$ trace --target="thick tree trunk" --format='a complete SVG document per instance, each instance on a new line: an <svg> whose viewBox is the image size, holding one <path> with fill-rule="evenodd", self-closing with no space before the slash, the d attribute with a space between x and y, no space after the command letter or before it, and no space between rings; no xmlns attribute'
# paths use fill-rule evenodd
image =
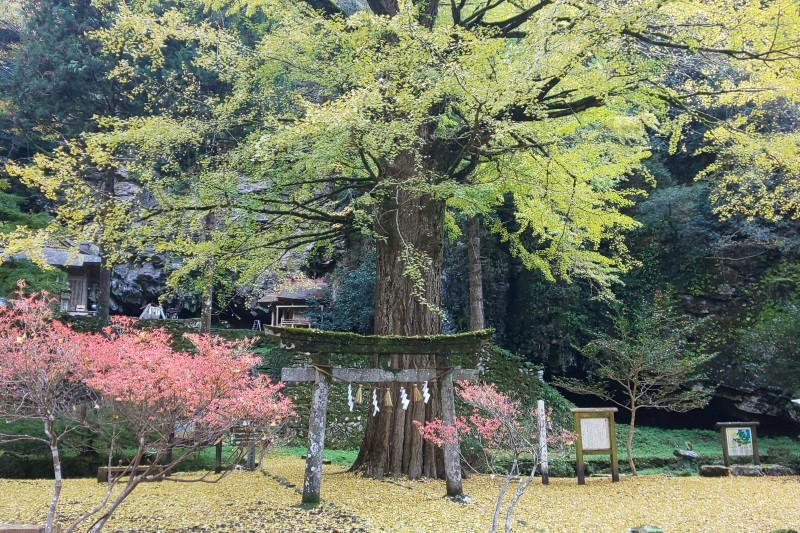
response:
<svg viewBox="0 0 800 533"><path fill-rule="evenodd" d="M392 188L381 201L381 209L376 221L376 290L375 335L401 335L408 336L436 334L441 333L441 320L438 310L441 300L441 267L443 259L444 203L429 196ZM410 252L420 264L421 286L405 273L410 264L406 256Z"/></svg>
<svg viewBox="0 0 800 533"><path fill-rule="evenodd" d="M376 335L396 335L411 336L441 333L441 321L438 311L440 303L444 208L443 201L396 186L384 188L376 221L376 298L375 331ZM396 476L406 475L411 479L442 477L444 473L442 452L424 441L413 423L441 417L441 403L437 383L429 382L431 398L428 404L414 400L404 412L399 397L399 388L403 386L410 395L415 384L399 383L391 385L392 407L385 404L385 387L377 388L381 411L368 421L362 446L353 468L375 478L381 478L387 473ZM390 165L388 181L395 183L407 182L416 165L410 156L402 154ZM419 368L437 368L436 358L424 356L393 356L390 365L396 369ZM411 262L419 267L417 280L406 274Z"/></svg>
<svg viewBox="0 0 800 533"><path fill-rule="evenodd" d="M476 215L468 219L467 224L469 277L470 330L480 330L485 328L484 309L484 302L482 286L481 242L480 231L481 227L479 215Z"/></svg>

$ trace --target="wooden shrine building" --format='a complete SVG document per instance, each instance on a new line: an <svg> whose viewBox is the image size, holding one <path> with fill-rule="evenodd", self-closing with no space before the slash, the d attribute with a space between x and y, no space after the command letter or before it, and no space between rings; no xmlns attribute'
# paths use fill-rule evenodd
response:
<svg viewBox="0 0 800 533"><path fill-rule="evenodd" d="M312 326L319 313L314 311L319 307L312 302L322 299L325 295L326 285L322 279L287 279L278 284L269 292L263 294L257 303L257 308L269 313L269 325L277 327L295 327L308 328Z"/></svg>
<svg viewBox="0 0 800 533"><path fill-rule="evenodd" d="M96 315L97 303L96 293L98 289L102 260L97 251L97 247L89 243L74 243L67 241L60 242L49 243L41 248L40 257L49 265L57 268L63 272L64 289L61 293L58 304L60 311L75 315ZM20 253L12 255L10 260L29 260L28 254Z"/></svg>

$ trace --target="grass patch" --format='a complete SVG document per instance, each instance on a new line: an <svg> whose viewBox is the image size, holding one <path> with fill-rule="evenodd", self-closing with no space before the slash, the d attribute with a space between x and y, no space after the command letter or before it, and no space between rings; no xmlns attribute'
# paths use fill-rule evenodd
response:
<svg viewBox="0 0 800 533"><path fill-rule="evenodd" d="M663 474L671 476L697 475L696 465L678 469L678 460L673 454L674 449L683 449L687 441L702 456L701 463L723 463L720 433L716 431L692 429L665 429L642 426L636 429L633 452L639 474ZM8 453L3 454L0 448L0 477L15 478L47 478L53 475L49 456L33 454ZM776 463L800 470L800 442L797 438L785 437L759 437L759 447L762 463ZM90 459L64 454L65 477L90 477L96 475L96 467L105 463L105 459L96 457ZM178 471L200 471L214 469L215 447L209 447L188 458L177 467ZM323 458L340 467L350 467L358 454L358 449L325 449ZM564 458L551 458L551 475L555 477L574 477L574 453ZM587 474L607 473L609 469L609 458L605 456L586 456ZM617 425L619 462L622 472L627 471L624 445L628 429L628 425ZM285 446L274 451L279 455L299 457L306 454L306 446ZM226 445L223 449L223 466L227 468L236 449ZM180 448L174 452L180 455Z"/></svg>
<svg viewBox="0 0 800 533"><path fill-rule="evenodd" d="M323 453L323 460L330 460L332 464L345 467L349 467L354 463L358 453L358 449L338 450L329 450L325 449ZM307 453L307 448L303 446L288 446L279 448L274 452L277 454L301 457Z"/></svg>
<svg viewBox="0 0 800 533"><path fill-rule="evenodd" d="M696 429L667 429L645 426L636 426L632 450L638 474L662 474L674 476L697 475L697 465L687 466L679 468L679 461L673 454L674 450L684 448L687 442L691 444L692 450L701 455L700 464L722 464L723 458L720 431ZM761 463L776 463L796 469L800 468L800 442L797 438L787 437L758 437ZM616 426L620 471L628 472L625 447L629 425L620 424ZM592 473L608 473L610 469L609 457L605 456L586 456L587 472ZM749 462L745 457L740 462ZM574 454L570 459L574 462Z"/></svg>
<svg viewBox="0 0 800 533"><path fill-rule="evenodd" d="M633 448L634 458L646 457L671 458L675 449L683 449L687 442L691 444L693 450L703 456L716 457L722 458L722 446L720 432L712 430L690 429L667 429L645 426L637 426L634 437ZM759 451L763 460L768 460L767 454L770 449L783 448L791 455L800 457L800 442L797 438L785 437L758 437ZM628 425L618 424L617 429L617 438L620 457L624 456L628 429Z"/></svg>

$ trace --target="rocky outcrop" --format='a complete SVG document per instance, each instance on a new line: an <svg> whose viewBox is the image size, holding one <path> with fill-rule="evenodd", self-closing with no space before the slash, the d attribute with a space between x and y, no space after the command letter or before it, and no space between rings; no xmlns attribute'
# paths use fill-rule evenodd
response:
<svg viewBox="0 0 800 533"><path fill-rule="evenodd" d="M675 449L672 454L681 459L692 461L696 461L701 458L700 454L691 450L679 450Z"/></svg>
<svg viewBox="0 0 800 533"><path fill-rule="evenodd" d="M788 421L800 427L800 408L791 402L792 398L788 391L782 389L769 387L736 387L729 385L720 385L714 393L716 405L725 410L730 419L741 419L757 417L772 417L776 419Z"/></svg>
<svg viewBox="0 0 800 533"><path fill-rule="evenodd" d="M761 469L764 476L789 476L794 475L794 471L790 468L786 466L780 465L762 465Z"/></svg>
<svg viewBox="0 0 800 533"><path fill-rule="evenodd" d="M125 314L138 316L142 309L148 304L158 302L159 298L166 292L166 284L172 265L170 260L165 254L150 254L128 264L115 266L112 271L111 292L111 309L116 312ZM198 309L198 302L196 297L188 295L165 303L165 307L172 307L182 310L190 310L194 311Z"/></svg>
<svg viewBox="0 0 800 533"><path fill-rule="evenodd" d="M701 477L727 477L730 475L748 477L777 476L789 476L794 475L794 471L790 468L780 465L734 465L730 468L723 465L701 465L699 471Z"/></svg>
<svg viewBox="0 0 800 533"><path fill-rule="evenodd" d="M685 468L697 463L701 458L700 454L691 450L683 449L684 450L677 449L673 451L673 455L679 459L677 464L678 468Z"/></svg>

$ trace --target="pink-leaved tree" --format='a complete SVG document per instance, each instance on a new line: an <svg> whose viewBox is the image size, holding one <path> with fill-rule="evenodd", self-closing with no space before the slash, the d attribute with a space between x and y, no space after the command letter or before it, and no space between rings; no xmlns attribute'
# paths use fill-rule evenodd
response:
<svg viewBox="0 0 800 533"><path fill-rule="evenodd" d="M136 447L123 473L109 471L107 490L101 501L71 522L64 530L69 533L92 518L88 531L100 532L116 509L144 479L163 479L184 459L219 441L234 427L247 423L251 433L260 432L268 439L293 412L291 401L281 392L282 385L252 371L260 359L247 352L249 342L231 342L205 335L187 335L196 348L192 353L173 350L169 333L162 330L138 330L131 319L117 319L100 334L78 333L53 319L51 308L54 302L46 294L24 295L22 282L16 298L0 310L0 415L5 421L34 420L41 421L45 437L17 434L0 434L0 441L28 439L44 442L51 450L55 474L55 484L44 531L52 532L61 491L60 445L63 437L81 427L110 435L109 468L117 437L123 431L134 435ZM182 481L215 481L220 477L205 475L193 478L175 478Z"/></svg>
<svg viewBox="0 0 800 533"><path fill-rule="evenodd" d="M525 409L520 402L497 390L494 384L459 382L457 394L470 409L470 414L458 416L454 426L447 426L440 418L423 424L415 423L423 438L437 446L442 446L446 443L461 443L466 436L475 442L474 448L481 454L483 466L494 474L504 470L505 479L497 497L491 529L493 533L498 530L504 499L512 481L517 480L516 490L505 508L504 529L507 533L511 531L512 515L519 500L534 478L543 451L540 447L538 419L538 409ZM545 446L563 454L576 438L569 430L549 428ZM522 471L525 466L531 468L526 476ZM464 463L471 466L469 461L462 455ZM547 416L549 426L553 417Z"/></svg>
<svg viewBox="0 0 800 533"><path fill-rule="evenodd" d="M126 481L119 492L113 490L119 477L112 475L109 468L108 488L104 499L81 516L67 531L90 517L95 517L90 531L99 531L124 499L145 479L164 479L182 460L216 443L234 427L247 423L251 431L258 431L269 438L284 420L294 415L291 400L282 393L283 383L271 383L268 377L252 372L259 358L247 352L248 341L233 342L206 335L185 335L196 346L193 353L172 350L170 334L160 329L144 331L135 329L133 319L117 318L102 333L83 336L80 343L87 386L98 395L109 415L107 429L113 434L124 428L135 435L135 450L129 462ZM220 478L207 473L191 480L215 481Z"/></svg>
<svg viewBox="0 0 800 533"><path fill-rule="evenodd" d="M41 442L49 448L54 470L54 488L47 514L46 531L52 531L62 487L62 474L60 449L63 439L74 431L87 425L86 416L89 393L76 370L80 368L77 335L68 327L54 320L52 309L54 301L46 292L30 295L24 295L25 283L20 280L15 298L5 306L0 306L0 443L24 440ZM40 423L43 436L18 433L4 428L14 427L10 422L33 421Z"/></svg>

